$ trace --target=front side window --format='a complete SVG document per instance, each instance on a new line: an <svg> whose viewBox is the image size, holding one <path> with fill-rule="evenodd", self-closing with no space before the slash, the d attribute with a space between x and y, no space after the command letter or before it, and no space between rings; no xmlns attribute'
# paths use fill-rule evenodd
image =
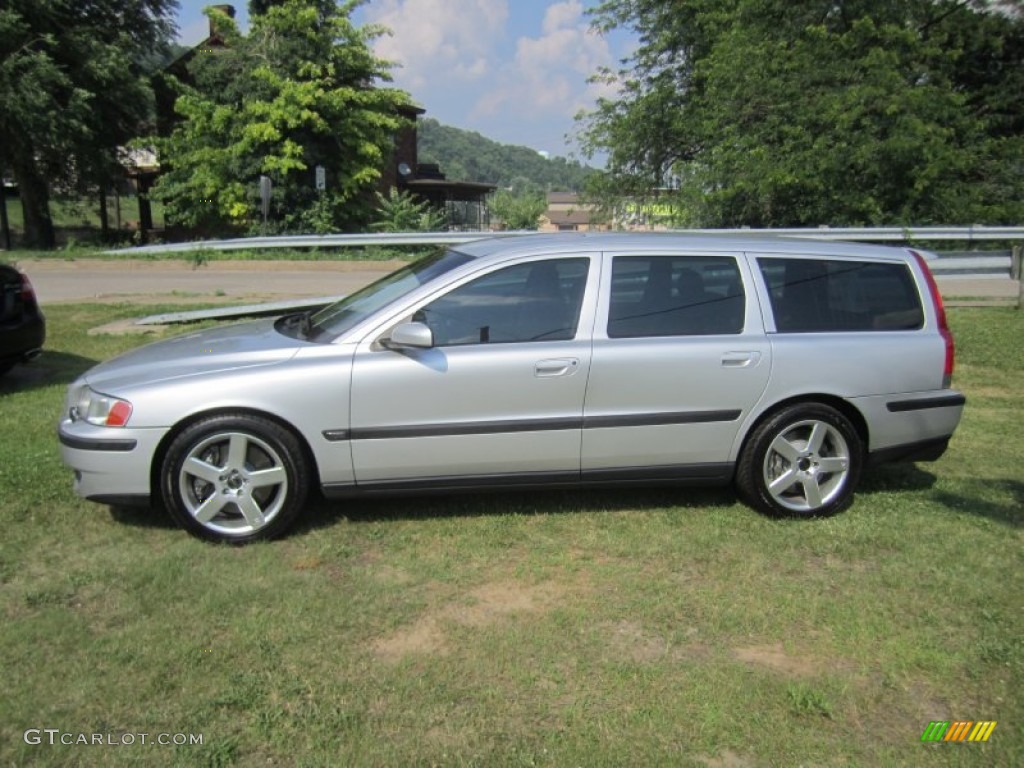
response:
<svg viewBox="0 0 1024 768"><path fill-rule="evenodd" d="M914 330L923 327L923 311L913 277L907 265L895 263L818 259L774 258L758 258L759 266L768 288L777 331L786 333Z"/></svg>
<svg viewBox="0 0 1024 768"><path fill-rule="evenodd" d="M613 258L608 327L609 338L649 337L689 335L738 334L743 330L745 301L742 281L735 258L728 257L659 256Z"/></svg>
<svg viewBox="0 0 1024 768"><path fill-rule="evenodd" d="M432 329L435 346L568 340L575 337L589 268L589 258L565 258L530 262L503 268L466 283L414 313L413 320L425 323Z"/></svg>
<svg viewBox="0 0 1024 768"><path fill-rule="evenodd" d="M441 250L412 264L405 266L312 315L310 319L310 328L307 338L313 341L329 341L356 326L358 323L421 286L472 260L469 256L450 250Z"/></svg>

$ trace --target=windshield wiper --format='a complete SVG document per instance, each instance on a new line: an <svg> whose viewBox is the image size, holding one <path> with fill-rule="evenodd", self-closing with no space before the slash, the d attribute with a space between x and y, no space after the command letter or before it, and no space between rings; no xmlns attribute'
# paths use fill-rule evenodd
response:
<svg viewBox="0 0 1024 768"><path fill-rule="evenodd" d="M283 332L286 327L289 335L296 333L295 328L297 327L297 335L302 338L310 339L313 329L311 318L315 310L309 310L304 312L299 312L286 315L279 318L277 322L277 327Z"/></svg>
<svg viewBox="0 0 1024 768"><path fill-rule="evenodd" d="M311 318L315 311L311 309L299 314L300 326L300 330L302 334L306 339L310 339L312 335L312 323Z"/></svg>

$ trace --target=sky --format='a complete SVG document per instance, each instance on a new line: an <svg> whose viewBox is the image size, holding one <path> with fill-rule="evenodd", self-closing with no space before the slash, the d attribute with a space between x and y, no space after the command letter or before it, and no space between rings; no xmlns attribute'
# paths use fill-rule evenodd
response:
<svg viewBox="0 0 1024 768"><path fill-rule="evenodd" d="M574 115L582 109L591 109L599 95L613 95L606 86L586 82L602 65L618 69L618 62L630 52L633 42L625 32L602 36L590 31L586 9L595 5L594 0L371 0L354 13L355 22L383 24L393 32L375 42L376 55L400 65L393 70L394 84L410 93L414 101L428 111L424 114L450 126L476 131L501 143L523 145L554 155L579 156L578 147L565 138L575 130ZM196 44L206 37L208 23L201 11L211 0L179 0L179 40L185 44ZM236 0L237 20L245 30L248 24L246 0Z"/></svg>

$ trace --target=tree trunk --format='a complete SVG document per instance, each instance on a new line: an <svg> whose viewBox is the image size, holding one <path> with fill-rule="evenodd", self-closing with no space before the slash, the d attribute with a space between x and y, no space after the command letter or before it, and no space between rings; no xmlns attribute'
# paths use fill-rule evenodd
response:
<svg viewBox="0 0 1024 768"><path fill-rule="evenodd" d="M104 185L100 183L99 190L99 214L101 229L101 238L104 243L110 242L110 235L107 199L107 191Z"/></svg>
<svg viewBox="0 0 1024 768"><path fill-rule="evenodd" d="M4 250L11 251L11 240L7 208L7 198L6 189L3 185L3 173L0 173L0 241Z"/></svg>
<svg viewBox="0 0 1024 768"><path fill-rule="evenodd" d="M49 209L49 189L46 181L41 178L30 154L17 153L14 157L11 170L18 185L22 206L24 225L24 236L23 245L28 248L54 249L55 245L55 233Z"/></svg>

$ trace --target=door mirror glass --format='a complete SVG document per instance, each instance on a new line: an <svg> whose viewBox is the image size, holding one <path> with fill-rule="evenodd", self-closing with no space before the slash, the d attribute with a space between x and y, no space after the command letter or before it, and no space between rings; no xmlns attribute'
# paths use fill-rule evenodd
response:
<svg viewBox="0 0 1024 768"><path fill-rule="evenodd" d="M422 322L407 322L394 327L385 346L392 347L430 348L434 346L432 330Z"/></svg>

